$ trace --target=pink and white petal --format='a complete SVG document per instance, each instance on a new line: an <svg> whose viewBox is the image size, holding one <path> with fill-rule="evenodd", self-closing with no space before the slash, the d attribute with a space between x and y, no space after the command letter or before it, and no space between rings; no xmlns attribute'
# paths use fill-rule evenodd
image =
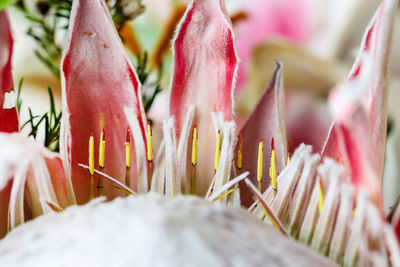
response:
<svg viewBox="0 0 400 267"><path fill-rule="evenodd" d="M17 113L15 107L5 107L5 97L6 93L13 91L13 80L11 70L12 72L12 63L13 41L10 24L7 13L4 9L3 11L0 11L0 132L13 132L18 131L18 120Z"/></svg>
<svg viewBox="0 0 400 267"><path fill-rule="evenodd" d="M393 22L398 0L384 0L380 6L367 29L363 38L358 56L349 75L349 79L331 94L330 100L335 119L348 124L344 119L353 117L349 114L356 112L361 105L367 115L367 121L368 127L366 132L370 137L369 143L372 152L376 155L376 159L371 163L377 176L382 177L385 151L387 121L388 85L388 69L391 46L391 42L393 31ZM340 158L346 153L343 151L339 152L342 148L337 148L337 155L330 155L336 158ZM330 144L335 143L328 139L326 144ZM336 148L328 148L333 152Z"/></svg>
<svg viewBox="0 0 400 267"><path fill-rule="evenodd" d="M76 201L71 180L66 178L64 170L62 161L57 154L54 153L47 150L43 149L43 155L45 158L46 165L49 173L56 197L58 201L59 205L63 209L72 204L76 204Z"/></svg>
<svg viewBox="0 0 400 267"><path fill-rule="evenodd" d="M6 133L18 132L19 127L18 120L18 116L17 111L15 107L14 107L10 109L4 109L0 111L0 132L8 132Z"/></svg>
<svg viewBox="0 0 400 267"><path fill-rule="evenodd" d="M227 16L223 2L219 0L192 0L188 5L186 12L179 26L173 42L174 66L171 88L170 109L171 115L176 118L177 135L179 136L187 113L191 106L195 106L195 114L194 123L197 124L199 136L198 147L198 165L196 169L196 193L201 194L205 193L213 176L213 156L215 148L215 133L212 125L211 112L222 112L226 120L232 119L233 112L232 107L232 96L238 61L233 42L233 35L230 22Z"/></svg>
<svg viewBox="0 0 400 267"><path fill-rule="evenodd" d="M382 207L382 196L380 182L380 176L375 167L376 166L375 162L376 152L372 148L371 135L369 129L368 117L363 107L359 106L359 108L348 115L350 117L339 117L339 118L332 127L330 134L324 149L323 155L328 156L340 162L345 166L348 173L347 177L349 177L351 182L356 185L367 188L373 201L380 207Z"/></svg>
<svg viewBox="0 0 400 267"><path fill-rule="evenodd" d="M13 181L9 180L4 188L0 190L0 238L6 235L8 230L8 213L10 197L11 190Z"/></svg>
<svg viewBox="0 0 400 267"><path fill-rule="evenodd" d="M269 171L271 150L270 141L274 138L276 157L276 166L278 175L286 165L287 155L286 128L284 112L284 101L283 80L282 76L283 68L280 62L277 62L277 66L271 78L270 82L258 103L250 116L242 128L243 134L243 152L242 150L243 160L242 171L250 171L249 178L253 184L258 184L256 179L257 173L258 147L261 139L265 142L263 153L264 161L264 169ZM241 189L241 198L243 206L252 204L252 195L244 193L248 191L242 184ZM263 171L263 180L262 187L264 190L269 183L269 178L268 171Z"/></svg>
<svg viewBox="0 0 400 267"><path fill-rule="evenodd" d="M68 194L68 188L62 168L62 163L59 157L55 153L51 152L35 142L34 139L29 139L17 133L10 134L1 132L0 137L0 168L0 190L5 190L12 180L12 187L9 196L1 195L5 198L9 197L9 203L8 214L9 226L13 228L24 222L26 218L36 217L44 213L51 212L51 210L46 203L46 200L59 206L65 207L74 203ZM23 207L25 202L28 207Z"/></svg>
<svg viewBox="0 0 400 267"><path fill-rule="evenodd" d="M124 146L126 130L129 124L124 113L124 108L131 109L133 116L137 117L141 134L135 138L145 139L145 115L141 100L140 85L135 71L125 51L122 43L116 31L108 10L103 1L73 0L67 44L65 48L61 67L63 96L63 115L60 147L67 175L71 177L78 204L86 203L89 199L89 186L90 176L87 171L79 167L79 163L87 164L88 160L88 142L90 134L94 132L95 140L95 166L97 166L98 152L98 144L101 131L105 129L106 138L105 173L121 181L125 180L125 150ZM108 185L109 181L105 181L104 193L111 198L118 196L122 193ZM131 167L131 178L136 187L136 168ZM135 148L132 147L132 161L136 160Z"/></svg>

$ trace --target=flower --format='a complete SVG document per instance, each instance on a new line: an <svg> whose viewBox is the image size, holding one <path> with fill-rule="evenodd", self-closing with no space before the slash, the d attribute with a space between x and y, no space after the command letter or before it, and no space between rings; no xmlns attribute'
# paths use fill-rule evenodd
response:
<svg viewBox="0 0 400 267"><path fill-rule="evenodd" d="M336 266L335 264L304 246L283 236L273 228L264 224L243 210L209 202L194 196L180 196L169 198L150 193L134 197L122 198L106 203L92 203L88 205L72 207L60 214L50 214L23 225L5 237L0 243L0 265L5 266L47 266L55 264L59 266L137 266L141 267L154 266L261 266L268 262L277 266L308 266L312 265L323 266Z"/></svg>
<svg viewBox="0 0 400 267"><path fill-rule="evenodd" d="M301 145L292 156L287 147L284 114L283 66L278 60L270 82L242 129L237 131L233 111L233 94L238 63L231 26L222 0L191 0L180 24L173 42L174 62L171 84L170 118L163 122L163 141L156 156L153 152L151 123L146 124L146 117L140 97L140 84L116 31L104 2L95 0L74 0L72 9L67 44L64 50L61 68L63 95L63 113L61 135L61 158L18 134L0 134L0 144L6 149L0 155L5 199L10 196L8 211L1 214L12 228L24 221L26 213L34 217L42 213L61 210L72 203L84 204L95 197L104 195L110 200L118 196L152 191L171 196L190 193L204 196L209 200L235 205L250 206L249 211L277 228L286 235L290 235L342 265L378 264L397 265L400 261L398 255L399 249L393 227L384 221L379 186L383 160L386 120L386 79L388 58L396 0L384 0L366 32L360 54L348 80L332 93L330 102L336 120L321 156L329 155L341 164L311 153L311 146ZM370 159L374 150L379 152L376 164ZM85 209L75 208L80 217Z"/></svg>
<svg viewBox="0 0 400 267"><path fill-rule="evenodd" d="M387 68L390 51L390 40L393 29L393 22L397 1L383 1L367 29L362 42L359 54L347 81L331 92L330 104L335 120L321 155L311 155L311 147L301 146L295 153L291 161L278 178L278 192L271 185L260 198L264 206L270 205L271 209L281 221L284 228L294 237L342 265L349 266L362 264L379 265L383 264L396 265L400 263L398 242L397 229L387 223L383 215L382 194L380 188L383 167L387 112ZM251 209L260 216L265 217L265 214L257 203ZM327 158L321 162L321 157L329 156L343 165L341 166ZM398 226L398 215L394 215L393 225Z"/></svg>
<svg viewBox="0 0 400 267"><path fill-rule="evenodd" d="M304 42L310 37L311 29L311 4L309 0L294 1L258 0L253 0L242 6L247 17L242 21L240 21L236 27L238 38L236 42L240 57L242 61L238 76L238 84L241 85L246 78L246 70L250 56L256 45L275 35L281 35L289 39L298 43Z"/></svg>

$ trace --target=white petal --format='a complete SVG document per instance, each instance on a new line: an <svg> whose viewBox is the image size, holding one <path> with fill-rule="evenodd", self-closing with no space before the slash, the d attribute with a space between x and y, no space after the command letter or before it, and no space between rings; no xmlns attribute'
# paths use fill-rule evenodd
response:
<svg viewBox="0 0 400 267"><path fill-rule="evenodd" d="M152 194L147 194L136 197L120 198L108 203L102 203L95 205L76 206L66 209L64 212L41 217L16 229L0 242L0 266L89 266L126 266L147 267L182 266L245 267L265 266L266 263L276 266L335 266L333 263L300 244L285 237L275 229L262 223L243 210L231 208L209 202L196 197L179 196L171 199Z"/></svg>

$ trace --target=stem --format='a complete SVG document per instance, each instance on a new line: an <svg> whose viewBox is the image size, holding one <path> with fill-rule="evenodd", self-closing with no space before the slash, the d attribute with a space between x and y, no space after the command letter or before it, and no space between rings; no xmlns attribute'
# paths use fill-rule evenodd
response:
<svg viewBox="0 0 400 267"><path fill-rule="evenodd" d="M192 165L191 175L191 179L190 194L195 194L196 184L196 165Z"/></svg>
<svg viewBox="0 0 400 267"><path fill-rule="evenodd" d="M125 182L126 186L130 188L130 167L126 167L126 173ZM126 196L130 195L130 193L128 192L126 192Z"/></svg>
<svg viewBox="0 0 400 267"><path fill-rule="evenodd" d="M151 161L149 161L149 165L148 180L148 191L150 191L151 187L152 178L153 170L153 162Z"/></svg>
<svg viewBox="0 0 400 267"><path fill-rule="evenodd" d="M98 195L101 196L103 195L103 187L104 189L103 181L103 177L100 175L99 174L98 187L97 185L98 191ZM101 168L100 166L100 170L102 173L104 168Z"/></svg>
<svg viewBox="0 0 400 267"><path fill-rule="evenodd" d="M94 198L94 179L93 175L91 175L90 182L90 200L93 200Z"/></svg>

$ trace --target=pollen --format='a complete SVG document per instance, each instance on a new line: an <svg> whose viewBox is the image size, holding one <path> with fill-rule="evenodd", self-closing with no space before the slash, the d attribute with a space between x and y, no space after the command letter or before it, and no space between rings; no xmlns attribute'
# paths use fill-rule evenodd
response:
<svg viewBox="0 0 400 267"><path fill-rule="evenodd" d="M240 171L242 168L242 159L243 143L243 130L241 130L239 137L239 147L237 157L237 169Z"/></svg>
<svg viewBox="0 0 400 267"><path fill-rule="evenodd" d="M126 168L125 181L125 185L130 188L131 181L130 180L130 176L131 158L131 135L129 127L128 126L126 134L125 147L125 158ZM125 192L126 196L129 195L129 192Z"/></svg>
<svg viewBox="0 0 400 267"><path fill-rule="evenodd" d="M94 173L94 140L93 133L91 133L91 135L89 139L89 171L92 176Z"/></svg>
<svg viewBox="0 0 400 267"><path fill-rule="evenodd" d="M192 147L192 154L191 156L192 164L194 167L197 163L197 147L198 139L197 126L195 125L193 129Z"/></svg>
<svg viewBox="0 0 400 267"><path fill-rule="evenodd" d="M93 177L94 171L94 137L92 132L91 135L89 139L89 171L91 176L90 179L90 194L89 196L90 200L94 199L94 181Z"/></svg>
<svg viewBox="0 0 400 267"><path fill-rule="evenodd" d="M258 191L259 189L260 193L262 189L261 186L262 179L263 173L263 140L260 140L259 145L258 154L257 171Z"/></svg>
<svg viewBox="0 0 400 267"><path fill-rule="evenodd" d="M126 137L125 147L125 151L126 167L129 168L131 167L131 141L130 132L129 128L127 128Z"/></svg>
<svg viewBox="0 0 400 267"><path fill-rule="evenodd" d="M215 171L219 170L218 169L219 162L221 153L221 132L222 131L218 130L217 135L216 145L215 156Z"/></svg>
<svg viewBox="0 0 400 267"><path fill-rule="evenodd" d="M105 159L105 149L106 143L105 138L105 134L104 127L100 136L99 155L99 167L101 172L104 169L105 165L104 163ZM103 178L100 174L98 182L98 195L101 196L103 195Z"/></svg>
<svg viewBox="0 0 400 267"><path fill-rule="evenodd" d="M269 174L271 182L272 188L275 190L277 190L277 180L276 161L276 154L274 146L274 139L272 136L271 145L271 154L270 165Z"/></svg>
<svg viewBox="0 0 400 267"><path fill-rule="evenodd" d="M319 175L319 179L318 196L318 209L320 214L322 213L324 202L324 192L323 183L321 178Z"/></svg>
<svg viewBox="0 0 400 267"><path fill-rule="evenodd" d="M152 133L151 124L149 120L147 128L147 160L150 162L152 162L153 158L153 154L152 137Z"/></svg>
<svg viewBox="0 0 400 267"><path fill-rule="evenodd" d="M103 169L105 165L104 163L105 159L105 148L106 144L105 137L104 127L103 129L100 138L99 155L99 165L100 169Z"/></svg>

